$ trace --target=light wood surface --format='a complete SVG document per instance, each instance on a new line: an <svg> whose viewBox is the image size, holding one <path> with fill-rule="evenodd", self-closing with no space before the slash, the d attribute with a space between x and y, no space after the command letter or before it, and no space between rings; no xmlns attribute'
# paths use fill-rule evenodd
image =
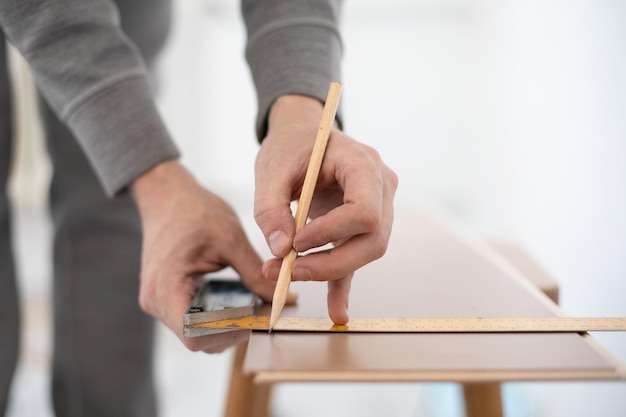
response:
<svg viewBox="0 0 626 417"><path fill-rule="evenodd" d="M614 359L577 333L555 334L278 334L254 333L251 337L244 364L244 371L254 375L257 382L302 381L437 381L478 382L524 380L599 379L616 379L624 377L624 372ZM461 228L421 210L398 212L387 256L357 272L352 286L350 312L353 317L537 317L563 315L557 306L502 257ZM300 294L299 305L286 307L282 313L286 316L318 317L326 315L326 287L317 283L294 283Z"/></svg>
<svg viewBox="0 0 626 417"><path fill-rule="evenodd" d="M503 241L489 242L489 246L497 253L505 258L527 278L552 300L555 304L559 304L559 287L557 282L538 264L536 260L532 257L524 250L517 245Z"/></svg>
<svg viewBox="0 0 626 417"><path fill-rule="evenodd" d="M295 218L295 230L298 231L306 224L316 184L337 111L342 88L340 83L332 82L329 88L320 123L315 139L311 155L297 207ZM297 252L293 247L288 254L283 258L273 298L270 319L270 330L274 327L286 302L291 279L293 263L297 256Z"/></svg>

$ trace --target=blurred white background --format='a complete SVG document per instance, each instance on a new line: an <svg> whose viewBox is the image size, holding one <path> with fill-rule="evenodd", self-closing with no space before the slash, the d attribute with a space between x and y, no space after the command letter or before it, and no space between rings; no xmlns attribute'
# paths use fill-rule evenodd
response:
<svg viewBox="0 0 626 417"><path fill-rule="evenodd" d="M626 316L626 268L626 2L615 0L542 1L400 0L357 0L346 2L343 23L345 47L343 104L346 129L352 136L377 148L400 177L397 205L415 205L425 194L435 199L466 224L486 238L505 238L521 244L560 284L562 309L571 316ZM225 0L177 0L173 33L161 63L161 88L159 100L164 116L183 151L184 159L202 182L228 199L236 208L260 251L262 241L252 219L252 167L257 148L253 127L256 100L243 56L244 30L236 2ZM32 122L26 115L13 187L17 212L16 233L27 324L22 362L14 386L11 416L50 416L46 367L49 359L48 281L50 232L45 213L44 193L48 172ZM275 394L274 415L325 416L462 416L457 387L451 384L323 385L281 385ZM221 413L231 352L210 356L187 352L172 334L160 328L157 363L163 416L198 415L217 416ZM505 385L506 416L573 417L593 415L615 417L626 416L626 383L522 383ZM626 363L626 334L595 334L596 338L621 361ZM309 397L327 399L313 403Z"/></svg>

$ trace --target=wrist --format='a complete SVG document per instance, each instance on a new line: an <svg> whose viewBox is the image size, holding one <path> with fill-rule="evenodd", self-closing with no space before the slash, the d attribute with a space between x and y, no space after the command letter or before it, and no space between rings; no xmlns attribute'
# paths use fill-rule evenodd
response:
<svg viewBox="0 0 626 417"><path fill-rule="evenodd" d="M285 95L278 98L271 107L268 118L268 136L274 131L281 129L287 126L309 126L319 124L323 111L323 104L318 100L309 96L295 95Z"/></svg>
<svg viewBox="0 0 626 417"><path fill-rule="evenodd" d="M182 176L190 176L183 166L177 159L173 159L159 163L135 179L129 186L130 191L140 211L143 211L151 206L151 201L163 201L164 194L169 184Z"/></svg>

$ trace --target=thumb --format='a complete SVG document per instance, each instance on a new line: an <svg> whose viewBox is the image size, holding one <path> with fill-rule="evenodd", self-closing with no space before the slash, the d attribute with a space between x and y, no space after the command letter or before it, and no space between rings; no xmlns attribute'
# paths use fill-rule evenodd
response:
<svg viewBox="0 0 626 417"><path fill-rule="evenodd" d="M295 233L295 224L293 215L290 207L292 188L284 184L280 184L278 180L267 177L257 180L255 189L254 210L255 221L261 230L273 255L277 257L283 257L288 253L292 246L292 240Z"/></svg>
<svg viewBox="0 0 626 417"><path fill-rule="evenodd" d="M275 288L277 282L266 279L262 272L262 266L263 262L248 240L245 240L241 242L237 251L233 251L233 255L229 260L230 265L236 270L244 285L253 292L260 296L263 301L268 302L272 302ZM298 294L289 290L287 297L286 304L294 304L297 300Z"/></svg>
<svg viewBox="0 0 626 417"><path fill-rule="evenodd" d="M260 296L264 301L271 301L274 292L275 282L265 279L262 273L262 268L263 262L258 254L252 246L248 239L245 237L239 240L236 248L229 253L226 260L231 267L235 270L240 277L244 285L249 289Z"/></svg>

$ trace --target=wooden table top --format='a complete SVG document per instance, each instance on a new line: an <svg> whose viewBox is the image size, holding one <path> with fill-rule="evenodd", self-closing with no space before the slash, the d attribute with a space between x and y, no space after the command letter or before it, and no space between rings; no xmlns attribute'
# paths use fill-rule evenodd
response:
<svg viewBox="0 0 626 417"><path fill-rule="evenodd" d="M589 336L575 333L437 334L348 334L252 333L244 365L244 371L254 373L257 382L303 381L446 381L469 382L527 380L621 379L625 375L623 367ZM450 220L422 210L415 209L397 213L394 229L387 254L381 259L368 265L357 272L353 280L349 312L351 317L537 317L562 315L558 307L508 263L481 241ZM300 293L298 305L285 307L283 316L326 317L326 285L322 283L292 283L292 288ZM269 314L269 308L264 305L259 314Z"/></svg>

